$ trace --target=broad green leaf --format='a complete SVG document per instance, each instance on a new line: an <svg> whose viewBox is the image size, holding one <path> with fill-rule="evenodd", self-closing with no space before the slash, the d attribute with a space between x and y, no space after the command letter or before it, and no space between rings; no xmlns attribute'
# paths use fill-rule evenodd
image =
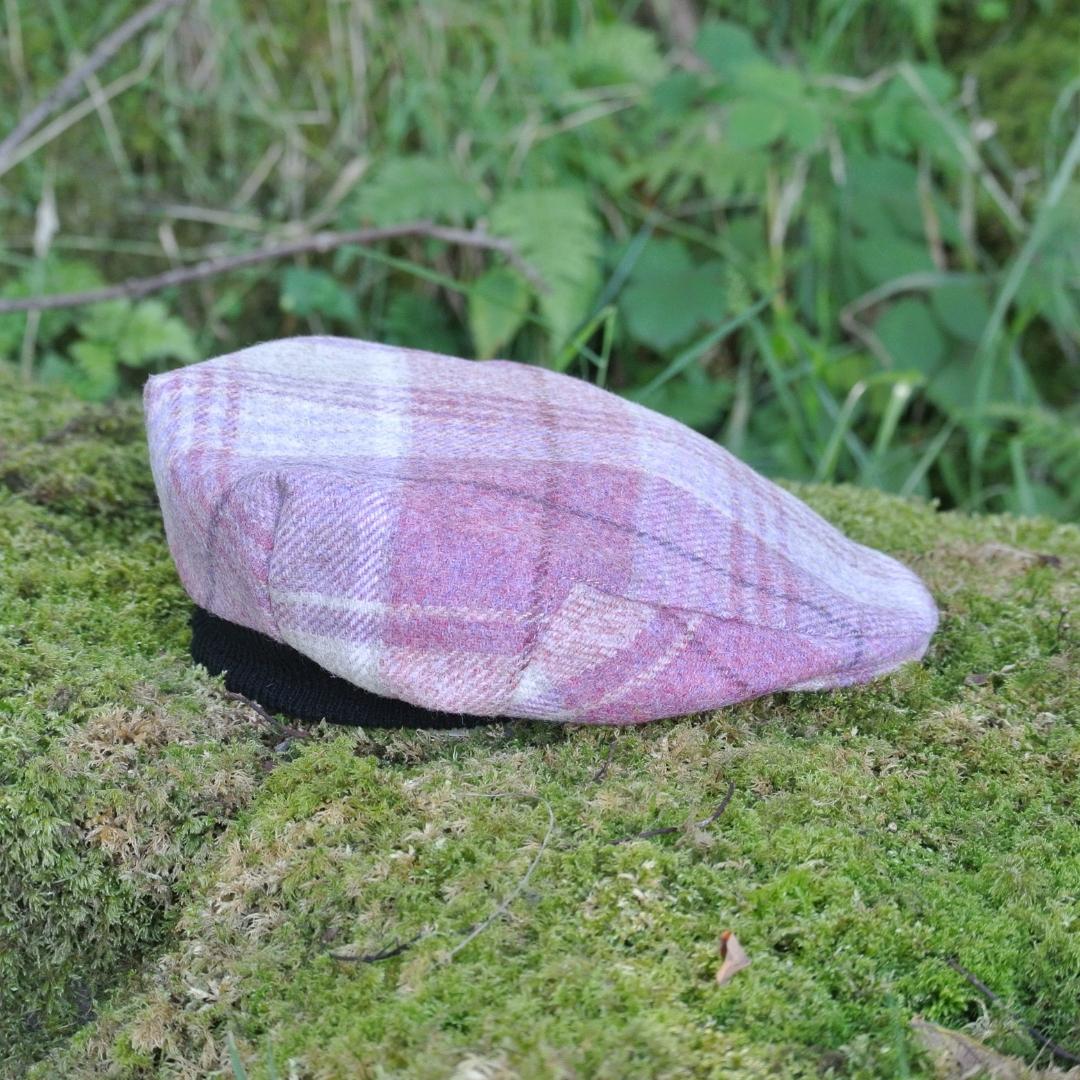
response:
<svg viewBox="0 0 1080 1080"><path fill-rule="evenodd" d="M462 342L454 327L450 313L436 297L423 292L401 291L395 294L387 307L383 323L383 338L390 343L440 353L459 355L462 351Z"/></svg>
<svg viewBox="0 0 1080 1080"><path fill-rule="evenodd" d="M620 307L628 330L636 340L661 352L687 339L703 322L720 320L725 313L723 264L716 260L698 266L694 264L684 245L677 240L661 239L652 241L642 254L620 299Z"/></svg>
<svg viewBox="0 0 1080 1080"><path fill-rule="evenodd" d="M494 267L479 277L470 287L468 317L476 355L479 359L490 359L517 333L526 318L531 300L531 294L528 284L517 272L505 267Z"/></svg>
<svg viewBox="0 0 1080 1080"><path fill-rule="evenodd" d="M66 259L51 254L44 262L27 267L20 276L0 289L0 297L7 299L25 298L34 295L85 291L102 286L103 279L95 267L80 260ZM39 347L53 343L79 320L83 309L72 308L43 311L37 329L37 340ZM27 318L25 314L0 315L0 356L15 356L22 342Z"/></svg>
<svg viewBox="0 0 1080 1080"><path fill-rule="evenodd" d="M77 328L80 336L102 343L117 343L123 334L132 314L133 302L124 298L93 305L86 309L78 321Z"/></svg>
<svg viewBox="0 0 1080 1080"><path fill-rule="evenodd" d="M910 145L928 153L935 162L948 166L952 170L960 170L964 165L964 158L954 139L938 118L931 114L921 102L917 102L905 109L901 116L901 127L908 139Z"/></svg>
<svg viewBox="0 0 1080 1080"><path fill-rule="evenodd" d="M958 78L950 72L934 64L924 63L911 64L911 69L936 101L943 103L947 101L957 93L958 85ZM926 0L913 0L918 4ZM935 4L938 0L929 0Z"/></svg>
<svg viewBox="0 0 1080 1080"><path fill-rule="evenodd" d="M911 88L898 77L894 77L878 94L877 99L868 111L868 121L875 145L888 154L905 155L910 151L909 137L903 126L904 113L914 98Z"/></svg>
<svg viewBox="0 0 1080 1080"><path fill-rule="evenodd" d="M106 343L84 340L75 343L69 350L76 366L70 369L67 381L77 394L87 400L100 401L114 396L120 387L117 355L114 347Z"/></svg>
<svg viewBox="0 0 1080 1080"><path fill-rule="evenodd" d="M891 232L919 239L924 238L924 228L918 193L918 172L910 162L892 156L878 155L869 157L853 155L848 162L847 183L841 197L852 219L862 231L879 235Z"/></svg>
<svg viewBox="0 0 1080 1080"><path fill-rule="evenodd" d="M953 285L948 285L932 290L930 294L931 305L944 327L961 340L973 344L978 344L990 316L990 309L984 289L976 284L960 283Z"/></svg>
<svg viewBox="0 0 1080 1080"><path fill-rule="evenodd" d="M359 185L354 196L354 209L361 219L379 225L389 225L414 220L434 219L442 221L461 222L481 212L483 205L478 186L460 175L452 164L434 157L416 156L386 159L372 177Z"/></svg>
<svg viewBox="0 0 1080 1080"><path fill-rule="evenodd" d="M669 116L683 120L688 112L694 107L702 88L700 77L694 73L680 71L672 74L661 80L652 88L651 103L655 109Z"/></svg>
<svg viewBox="0 0 1080 1080"><path fill-rule="evenodd" d="M806 92L805 82L801 74L794 68L782 67L767 61L762 60L744 64L738 67L733 78L733 84L739 96L752 97L766 97L770 99L791 103L801 100Z"/></svg>
<svg viewBox="0 0 1080 1080"><path fill-rule="evenodd" d="M280 303L283 311L302 317L321 316L348 323L354 322L358 316L356 302L352 293L334 277L325 271L292 265L284 274Z"/></svg>
<svg viewBox="0 0 1080 1080"><path fill-rule="evenodd" d="M945 341L928 305L922 299L908 298L893 304L877 321L874 328L878 337L894 360L896 368L915 370L929 378L937 371L945 354Z"/></svg>
<svg viewBox="0 0 1080 1080"><path fill-rule="evenodd" d="M906 9L911 19L916 36L920 44L925 48L932 48L934 41L934 32L937 19L939 0L901 0L902 7Z"/></svg>
<svg viewBox="0 0 1080 1080"><path fill-rule="evenodd" d="M726 131L728 142L737 149L757 149L768 145L783 135L786 129L788 114L783 104L769 99L742 99L733 103L728 112Z"/></svg>
<svg viewBox="0 0 1080 1080"><path fill-rule="evenodd" d="M961 419L971 410L973 398L972 391L975 379L975 366L973 352L969 349L951 355L941 366L927 386L926 395L944 413ZM1006 365L1000 363L996 368L991 382L989 401L994 402L1009 399L1009 383Z"/></svg>
<svg viewBox="0 0 1080 1080"><path fill-rule="evenodd" d="M810 150L819 143L825 133L825 118L819 105L813 100L790 103L787 110L786 129L786 139L789 144L799 150Z"/></svg>
<svg viewBox="0 0 1080 1080"><path fill-rule="evenodd" d="M710 377L705 371L698 367L664 384L650 394L647 401L648 407L679 420L692 428L703 429L714 423L726 405L730 402L733 392L731 381ZM632 399L636 396L632 393L625 395Z"/></svg>
<svg viewBox="0 0 1080 1080"><path fill-rule="evenodd" d="M708 20L701 27L695 45L696 52L717 72L729 75L745 64L761 60L762 56L752 35L744 28L734 23L721 20Z"/></svg>
<svg viewBox="0 0 1080 1080"><path fill-rule="evenodd" d="M885 233L872 235L852 242L850 247L855 263L866 279L868 285L877 286L909 274L934 270L934 264L926 247L901 237Z"/></svg>
<svg viewBox="0 0 1080 1080"><path fill-rule="evenodd" d="M647 29L625 22L594 24L582 38L568 48L568 66L573 83L580 87L593 87L624 83L634 83L648 87L663 78L669 68L659 52L655 35Z"/></svg>
<svg viewBox="0 0 1080 1080"><path fill-rule="evenodd" d="M165 305L158 301L150 300L136 304L117 344L119 358L123 363L133 366L141 366L151 361L161 359L174 359L189 363L198 360L198 353L195 342L185 323L177 317L169 315Z"/></svg>
<svg viewBox="0 0 1080 1080"><path fill-rule="evenodd" d="M599 285L600 227L583 190L577 188L517 190L506 195L495 205L491 215L491 231L512 241L518 253L540 273L548 287L538 295L540 311L548 324L554 350L562 345L590 310Z"/></svg>
<svg viewBox="0 0 1080 1080"><path fill-rule="evenodd" d="M640 157L627 169L626 179L630 184L642 179L650 193L664 188L664 202L673 204L683 197L699 182L710 197L725 200L740 191L759 192L763 184L769 157L764 153L737 149L714 128L702 130L695 124L686 124L670 143Z"/></svg>
<svg viewBox="0 0 1080 1080"><path fill-rule="evenodd" d="M181 319L170 315L165 305L157 300L147 300L134 304L130 301L121 299L92 306L79 321L78 330L85 340L109 347L116 361L131 366L142 366L153 360L174 359L189 363L198 359L198 352L193 336Z"/></svg>

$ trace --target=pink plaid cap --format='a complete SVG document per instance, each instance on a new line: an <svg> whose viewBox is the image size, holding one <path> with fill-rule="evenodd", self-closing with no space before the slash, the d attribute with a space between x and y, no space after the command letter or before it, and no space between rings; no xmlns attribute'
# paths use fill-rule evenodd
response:
<svg viewBox="0 0 1080 1080"><path fill-rule="evenodd" d="M799 501L699 434L664 416L574 378L510 361L479 362L347 339L320 337L275 341L151 378L144 395L152 464L169 543L181 580L195 602L218 617L271 636L360 688L434 711L620 725L706 710L778 690L831 688L862 682L923 655L939 616L919 578L895 560L849 540Z"/></svg>

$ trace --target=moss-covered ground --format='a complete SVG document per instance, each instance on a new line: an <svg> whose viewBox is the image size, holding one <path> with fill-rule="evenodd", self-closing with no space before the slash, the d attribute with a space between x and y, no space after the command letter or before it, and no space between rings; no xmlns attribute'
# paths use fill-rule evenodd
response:
<svg viewBox="0 0 1080 1080"><path fill-rule="evenodd" d="M43 1077L593 1077L920 1076L927 1067L906 1034L914 1014L977 1034L1002 1050L1046 1063L1024 1023L1075 1049L1080 1043L1080 695L1074 627L1080 530L1039 520L965 517L855 489L804 489L799 494L853 536L908 560L934 589L944 617L927 659L866 687L835 693L778 695L717 713L620 732L515 724L455 733L391 733L271 724L187 661L186 604L162 540L136 406L90 408L0 382L0 1075ZM753 965L717 986L721 931L735 931ZM714 824L614 843L644 830L706 819L733 783L732 801ZM991 1006L948 960L978 975L1005 1003Z"/></svg>

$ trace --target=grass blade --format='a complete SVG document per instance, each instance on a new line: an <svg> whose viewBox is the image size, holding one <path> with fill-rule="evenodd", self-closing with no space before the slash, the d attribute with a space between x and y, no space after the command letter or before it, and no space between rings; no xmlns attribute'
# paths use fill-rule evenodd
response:
<svg viewBox="0 0 1080 1080"><path fill-rule="evenodd" d="M772 293L761 298L747 310L721 324L693 345L679 353L664 370L639 391L635 398L641 401L686 369L711 348L747 323L755 324L757 315L765 308L772 298Z"/></svg>

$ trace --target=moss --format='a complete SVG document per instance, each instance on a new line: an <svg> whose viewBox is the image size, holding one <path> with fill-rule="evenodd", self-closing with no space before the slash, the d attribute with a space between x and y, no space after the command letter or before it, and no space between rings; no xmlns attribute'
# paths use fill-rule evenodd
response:
<svg viewBox="0 0 1080 1080"><path fill-rule="evenodd" d="M1079 1044L1080 953L1075 884L1080 878L1080 711L1075 634L1065 613L1076 607L1080 530L1039 520L966 517L852 488L801 488L798 493L857 539L890 550L917 567L941 602L944 619L926 660L868 686L833 693L777 695L713 714L622 732L516 724L459 732L384 733L317 728L267 748L254 721L184 660L186 602L175 580L152 511L127 519L104 487L52 502L0 491L6 557L0 567L4 793L0 795L1 1043L16 1046L7 1068L37 1077L231 1076L230 1037L250 1077L893 1076L922 1067L902 1032L913 1013L955 1028L974 1023L1001 1050L1033 1057L1035 1048L1015 1019L991 1009L946 961L955 957L1001 995L1011 1012L1065 1044ZM148 492L134 413L114 433L77 435L84 454L118 455L117 492ZM734 929L754 963L725 987L715 985L719 934ZM36 457L35 485L72 475L62 442L13 452ZM736 795L715 825L612 844L652 826L704 820L732 783ZM410 946L378 963L358 959L405 942ZM0 429L10 441L18 424L0 408ZM511 896L504 915L465 942Z"/></svg>
<svg viewBox="0 0 1080 1080"><path fill-rule="evenodd" d="M983 107L997 125L1000 139L1014 162L1021 166L1036 167L1043 165L1047 150L1046 142L1053 110L1065 87L1080 74L1076 43L1080 28L1080 12L1064 4L1042 18L1026 21L1018 32L1011 33L981 50L967 51L972 72L978 77ZM1053 147L1056 156L1061 152L1070 129L1070 113L1058 120L1060 126L1057 135L1062 145ZM1075 106L1071 113L1071 122L1075 124Z"/></svg>
<svg viewBox="0 0 1080 1080"><path fill-rule="evenodd" d="M132 405L90 409L48 393L19 390L8 379L0 384L0 814L0 1044L15 1069L32 1046L39 1049L92 1016L97 995L143 954L161 944L189 868L210 850L209 842L253 793L264 752L241 709L223 701L217 688L193 671L184 654L184 599L165 553L147 469L140 414Z"/></svg>

